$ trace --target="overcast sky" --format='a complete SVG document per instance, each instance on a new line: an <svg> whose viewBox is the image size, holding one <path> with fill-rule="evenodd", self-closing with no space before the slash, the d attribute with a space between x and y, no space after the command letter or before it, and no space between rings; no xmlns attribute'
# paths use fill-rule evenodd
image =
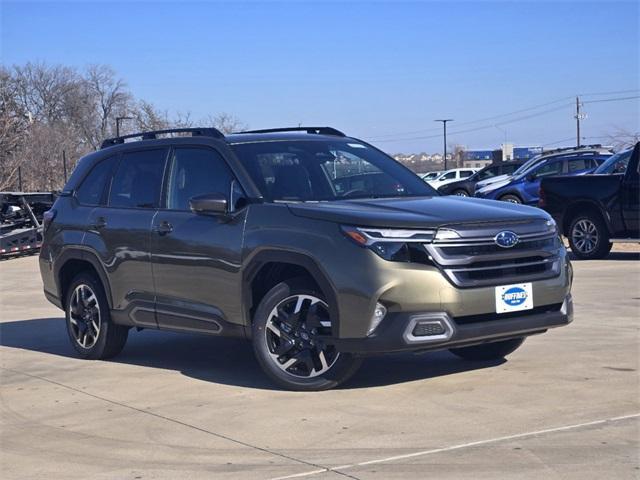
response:
<svg viewBox="0 0 640 480"><path fill-rule="evenodd" d="M436 118L452 118L450 141L472 148L497 147L504 139L522 145L575 143L574 95L586 94L584 109L588 117L583 123L583 133L592 144L618 127L639 131L640 99L610 100L640 95L639 2L550 2L354 2L232 2L126 2L1 2L1 52L3 65L42 61L82 67L90 63L108 63L123 77L134 94L170 111L191 112L195 118L222 111L233 113L254 128L298 125L330 125L371 141L389 152L441 151L442 141Z"/></svg>

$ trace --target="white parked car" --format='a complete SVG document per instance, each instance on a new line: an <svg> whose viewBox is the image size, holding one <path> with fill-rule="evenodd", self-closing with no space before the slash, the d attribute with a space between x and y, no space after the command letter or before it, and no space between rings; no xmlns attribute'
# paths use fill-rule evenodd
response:
<svg viewBox="0 0 640 480"><path fill-rule="evenodd" d="M435 180L439 175L443 173L443 171L432 171L427 173L421 174L419 174L423 181L428 182L431 180Z"/></svg>
<svg viewBox="0 0 640 480"><path fill-rule="evenodd" d="M439 175L439 176L432 180L428 180L427 183L431 186L436 189L444 185L460 180L467 178L474 174L479 169L469 168L459 168L447 170Z"/></svg>

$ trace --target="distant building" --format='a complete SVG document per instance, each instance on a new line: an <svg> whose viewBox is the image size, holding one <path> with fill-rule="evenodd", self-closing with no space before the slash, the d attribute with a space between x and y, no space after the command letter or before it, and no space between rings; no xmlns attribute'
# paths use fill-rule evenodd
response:
<svg viewBox="0 0 640 480"><path fill-rule="evenodd" d="M464 151L464 167L481 168L492 163L515 160L525 161L533 157L542 153L542 147L538 146L517 147L512 144L502 144L500 149L473 149Z"/></svg>
<svg viewBox="0 0 640 480"><path fill-rule="evenodd" d="M513 147L513 160L527 160L542 153L544 149L540 146L530 146L526 147Z"/></svg>
<svg viewBox="0 0 640 480"><path fill-rule="evenodd" d="M477 149L475 150L465 150L463 154L463 164L465 167L476 168L482 168L494 162L495 156L494 150L490 149Z"/></svg>

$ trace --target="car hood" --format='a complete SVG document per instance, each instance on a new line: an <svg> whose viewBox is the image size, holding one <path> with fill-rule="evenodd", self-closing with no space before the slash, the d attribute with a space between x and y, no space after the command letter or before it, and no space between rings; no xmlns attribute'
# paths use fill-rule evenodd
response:
<svg viewBox="0 0 640 480"><path fill-rule="evenodd" d="M536 208L504 202L454 196L435 196L427 197L344 200L324 202L289 203L288 207L294 215L350 225L379 227L420 228L433 228L464 223L507 222L517 222L550 218L546 213Z"/></svg>
<svg viewBox="0 0 640 480"><path fill-rule="evenodd" d="M508 179L512 176L509 174L502 174L504 175L500 175L493 177L491 177L485 180L477 182L476 185L476 190L478 190L486 186L494 183L503 181Z"/></svg>

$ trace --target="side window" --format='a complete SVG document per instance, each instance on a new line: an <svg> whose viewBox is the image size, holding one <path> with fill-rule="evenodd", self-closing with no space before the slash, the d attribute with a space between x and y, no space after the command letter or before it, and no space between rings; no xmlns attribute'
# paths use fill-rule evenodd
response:
<svg viewBox="0 0 640 480"><path fill-rule="evenodd" d="M589 169L590 159L585 157L579 158L573 158L568 160L568 173L572 173Z"/></svg>
<svg viewBox="0 0 640 480"><path fill-rule="evenodd" d="M563 164L562 160L554 160L556 161L551 161L543 165L534 172L534 177L538 178L555 175L562 173L562 168Z"/></svg>
<svg viewBox="0 0 640 480"><path fill-rule="evenodd" d="M442 175L439 179L440 180L447 180L456 178L457 171L452 171Z"/></svg>
<svg viewBox="0 0 640 480"><path fill-rule="evenodd" d="M198 195L216 193L221 193L229 195L233 175L223 158L214 150L207 148L186 148L176 148L173 155L168 182L166 208L174 210L190 210L189 199Z"/></svg>
<svg viewBox="0 0 640 480"><path fill-rule="evenodd" d="M79 203L85 205L100 205L102 201L102 197L107 183L110 179L112 170L117 158L113 156L97 163L76 190L75 195Z"/></svg>
<svg viewBox="0 0 640 480"><path fill-rule="evenodd" d="M109 199L109 206L114 207L145 208L158 208L164 166L167 150L163 149L148 150L124 153L113 179Z"/></svg>
<svg viewBox="0 0 640 480"><path fill-rule="evenodd" d="M464 170L460 171L460 178L467 178L472 175L473 175L474 172L471 170Z"/></svg>
<svg viewBox="0 0 640 480"><path fill-rule="evenodd" d="M519 166L520 165L513 164L511 165L504 165L501 171L502 174L510 174L514 172Z"/></svg>

